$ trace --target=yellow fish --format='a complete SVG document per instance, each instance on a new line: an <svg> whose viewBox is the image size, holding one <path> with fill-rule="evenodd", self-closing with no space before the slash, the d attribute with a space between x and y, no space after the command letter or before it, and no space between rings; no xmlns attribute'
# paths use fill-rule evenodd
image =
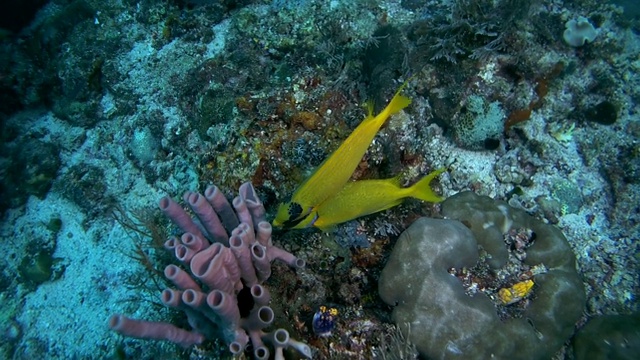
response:
<svg viewBox="0 0 640 360"><path fill-rule="evenodd" d="M410 99L399 94L406 84L406 81L398 90L385 109L374 117L372 106L369 106L368 115L340 146L319 166L309 178L303 182L293 195L289 202L281 204L273 222L274 226L294 227L302 221L312 212L325 201L340 191L345 185L360 162L370 144L378 131L390 116L400 111L411 103Z"/></svg>
<svg viewBox="0 0 640 360"><path fill-rule="evenodd" d="M334 196L324 202L307 217L292 228L301 228L314 226L324 231L330 230L335 225L399 205L404 198L411 197L430 202L439 202L444 199L434 193L430 186L432 180L447 169L442 168L434 171L424 177L412 186L405 188L401 188L398 177L380 180L366 180L349 182Z"/></svg>

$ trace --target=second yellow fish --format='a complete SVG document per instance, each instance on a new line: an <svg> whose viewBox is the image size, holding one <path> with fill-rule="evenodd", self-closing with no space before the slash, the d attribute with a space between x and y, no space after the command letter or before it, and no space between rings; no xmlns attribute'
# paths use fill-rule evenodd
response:
<svg viewBox="0 0 640 360"><path fill-rule="evenodd" d="M410 187L404 188L400 186L398 177L380 180L365 180L348 182L339 193L324 202L307 217L293 228L316 227L326 232L336 225L363 216L382 211L400 204L404 198L411 197L430 202L439 202L444 200L433 192L429 182L447 169L442 168L432 172Z"/></svg>

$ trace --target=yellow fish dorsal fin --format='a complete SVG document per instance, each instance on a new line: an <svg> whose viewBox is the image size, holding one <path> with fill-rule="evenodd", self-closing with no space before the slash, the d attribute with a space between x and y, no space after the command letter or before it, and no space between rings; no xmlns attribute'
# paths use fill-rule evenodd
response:
<svg viewBox="0 0 640 360"><path fill-rule="evenodd" d="M429 183L436 177L446 170L446 168L440 168L427 175L420 180L412 186L407 189L409 192L409 196L425 201L432 202L440 202L445 199L441 197L434 192Z"/></svg>
<svg viewBox="0 0 640 360"><path fill-rule="evenodd" d="M365 105L367 113L367 115L366 119L369 119L374 117L374 112L375 104L373 100L372 99L368 99Z"/></svg>

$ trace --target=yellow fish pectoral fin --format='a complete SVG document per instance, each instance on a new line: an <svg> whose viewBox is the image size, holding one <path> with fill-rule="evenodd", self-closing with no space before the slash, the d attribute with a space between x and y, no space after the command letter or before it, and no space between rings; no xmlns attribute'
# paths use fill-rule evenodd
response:
<svg viewBox="0 0 640 360"><path fill-rule="evenodd" d="M446 168L440 168L427 175L415 184L409 188L410 192L409 196L425 201L432 202L440 202L445 199L438 195L432 190L430 183L432 180L443 172L447 170Z"/></svg>
<svg viewBox="0 0 640 360"><path fill-rule="evenodd" d="M318 213L314 211L305 216L298 219L296 219L290 222L286 228L296 229L300 229L307 228L314 226L315 221L318 219Z"/></svg>
<svg viewBox="0 0 640 360"><path fill-rule="evenodd" d="M282 225L284 229L297 229L307 227L306 223L310 222L309 218L312 218L311 214L307 214L307 215L299 217L300 218L286 220Z"/></svg>

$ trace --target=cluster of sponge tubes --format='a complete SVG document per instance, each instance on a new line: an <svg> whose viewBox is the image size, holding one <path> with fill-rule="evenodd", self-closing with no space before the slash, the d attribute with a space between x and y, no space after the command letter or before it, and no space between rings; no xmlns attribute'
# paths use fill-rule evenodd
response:
<svg viewBox="0 0 640 360"><path fill-rule="evenodd" d="M268 290L261 285L271 274L271 261L277 259L295 268L305 267L305 262L286 251L274 246L271 239L271 225L265 221L265 210L251 183L245 183L240 188L239 195L230 203L215 185L208 187L203 195L195 192L186 192L183 198L196 215L197 221L191 218L180 205L167 196L159 201L160 210L185 232L180 239L173 237L165 241L165 248L174 253L176 258L191 274L174 264L168 265L163 273L178 289L164 289L161 296L162 302L167 306L179 309L186 313L192 331L185 330L168 323L136 320L120 315L113 315L109 321L110 328L124 335L139 338L168 340L185 347L201 344L205 339L220 336L228 343L230 351L235 354L243 352L250 340L255 359L269 359L270 351L263 341L271 344L276 359L283 359L284 348L293 348L306 358L311 358L310 346L291 338L286 330L278 329L268 333L263 331L273 322L275 312L269 307L270 297ZM236 296L245 287L249 288L254 304L247 317L241 317Z"/></svg>

